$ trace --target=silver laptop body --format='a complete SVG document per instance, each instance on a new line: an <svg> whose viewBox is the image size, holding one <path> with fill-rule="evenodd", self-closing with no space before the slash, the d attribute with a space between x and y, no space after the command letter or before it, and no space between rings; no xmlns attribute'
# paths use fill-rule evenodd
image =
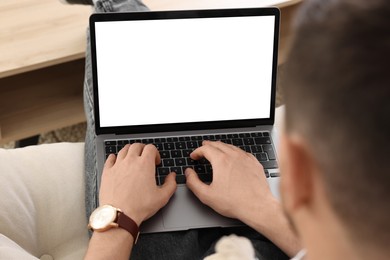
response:
<svg viewBox="0 0 390 260"><path fill-rule="evenodd" d="M90 24L96 131L97 167L98 171L97 186L100 187L100 179L104 163L107 155L105 143L114 140L137 140L157 138L187 137L203 135L221 135L260 132L269 133L276 153L277 136L273 127L275 110L275 100L279 22L280 15L278 8L253 8L245 9L203 10L126 13L92 14ZM166 207L141 226L141 232L147 233L184 230L198 228L239 226L241 222L221 216L200 202L184 184L179 184L176 192ZM272 193L278 198L278 177L268 177ZM276 167L267 170L269 175L277 176L280 169Z"/></svg>

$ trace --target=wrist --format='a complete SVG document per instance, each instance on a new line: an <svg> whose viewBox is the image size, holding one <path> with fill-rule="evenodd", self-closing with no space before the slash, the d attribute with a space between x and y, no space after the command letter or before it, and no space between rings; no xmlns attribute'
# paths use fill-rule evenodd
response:
<svg viewBox="0 0 390 260"><path fill-rule="evenodd" d="M275 219L284 214L280 204L274 197L269 197L268 199L264 200L259 203L255 203L251 204L251 210L246 211L247 214L243 214L243 216L239 219L250 227L254 228L265 235L264 233L266 229L270 227L270 223L273 223Z"/></svg>
<svg viewBox="0 0 390 260"><path fill-rule="evenodd" d="M130 233L125 230L121 229L111 229L104 232L94 232L90 241L88 251L84 259L91 259L95 260L100 259L129 259L132 247L134 243L134 238Z"/></svg>
<svg viewBox="0 0 390 260"><path fill-rule="evenodd" d="M130 218L136 223L139 228L144 220L144 218L135 210L127 209L123 209L119 207L119 209L121 209L123 213L127 215Z"/></svg>

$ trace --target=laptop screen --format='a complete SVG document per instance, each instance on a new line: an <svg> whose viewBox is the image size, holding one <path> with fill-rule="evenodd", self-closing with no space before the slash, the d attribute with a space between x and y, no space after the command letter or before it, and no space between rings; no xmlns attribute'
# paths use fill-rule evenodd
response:
<svg viewBox="0 0 390 260"><path fill-rule="evenodd" d="M250 16L205 17L165 19L148 19L105 21L97 21L94 25L94 34L97 95L100 127L123 127L190 123L264 119L270 119L272 107L272 93L274 81L276 48L275 39L277 17L273 15L252 15Z"/></svg>

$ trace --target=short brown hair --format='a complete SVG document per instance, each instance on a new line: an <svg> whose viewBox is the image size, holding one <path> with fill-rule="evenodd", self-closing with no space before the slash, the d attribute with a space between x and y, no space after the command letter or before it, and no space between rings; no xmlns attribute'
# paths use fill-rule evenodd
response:
<svg viewBox="0 0 390 260"><path fill-rule="evenodd" d="M286 104L286 122L287 132L295 131L304 135L323 174L323 178L329 200L336 213L345 224L353 238L357 241L383 247L388 245L390 237L390 138L390 3L385 0L306 0L297 16L295 34L289 58L284 69L283 91Z"/></svg>

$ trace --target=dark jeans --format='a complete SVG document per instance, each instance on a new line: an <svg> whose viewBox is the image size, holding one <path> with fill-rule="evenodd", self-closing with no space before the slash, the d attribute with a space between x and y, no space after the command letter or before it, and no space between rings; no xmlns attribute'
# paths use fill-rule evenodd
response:
<svg viewBox="0 0 390 260"><path fill-rule="evenodd" d="M142 234L134 248L132 254L131 259L146 259L150 260L157 259L200 259L214 252L214 245L223 235L235 234L249 238L255 248L258 259L287 259L289 258L267 239L260 234L248 227L241 227L239 228L218 228L191 230L187 231L165 233L149 234ZM95 136L94 127L95 123L93 111L93 97L92 76L89 37L88 34L88 45L86 55L86 62L84 88L84 103L87 120L87 132L85 144L85 162L86 184L86 203L87 217L97 207L98 201L98 196L96 158ZM150 10L139 0L101 0L96 3L95 12L125 12L146 11Z"/></svg>

